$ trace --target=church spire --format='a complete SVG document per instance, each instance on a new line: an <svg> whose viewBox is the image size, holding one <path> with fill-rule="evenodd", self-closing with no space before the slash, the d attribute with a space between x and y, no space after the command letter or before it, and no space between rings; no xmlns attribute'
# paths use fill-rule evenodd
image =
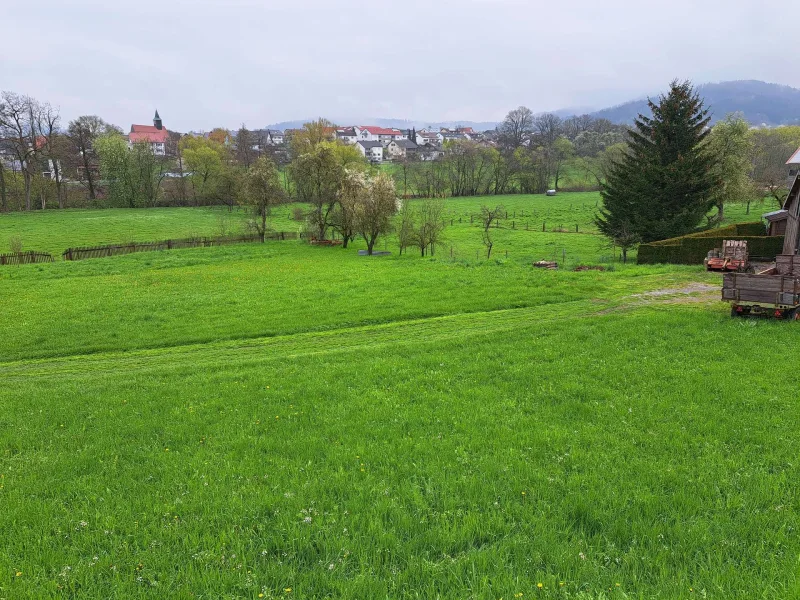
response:
<svg viewBox="0 0 800 600"><path fill-rule="evenodd" d="M155 127L159 130L163 129L162 120L159 115L157 110L156 109L155 114L153 121Z"/></svg>

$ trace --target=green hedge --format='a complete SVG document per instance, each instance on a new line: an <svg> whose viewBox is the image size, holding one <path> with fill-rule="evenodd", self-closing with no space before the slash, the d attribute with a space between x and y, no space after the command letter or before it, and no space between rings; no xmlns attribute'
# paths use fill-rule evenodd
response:
<svg viewBox="0 0 800 600"><path fill-rule="evenodd" d="M743 240L748 242L748 251L751 256L765 257L771 259L782 252L784 236L764 236L765 228L761 222L732 225L724 228L700 232L676 238L640 245L637 260L638 264L656 264L660 263L683 264L701 264L710 250L722 247L723 240Z"/></svg>

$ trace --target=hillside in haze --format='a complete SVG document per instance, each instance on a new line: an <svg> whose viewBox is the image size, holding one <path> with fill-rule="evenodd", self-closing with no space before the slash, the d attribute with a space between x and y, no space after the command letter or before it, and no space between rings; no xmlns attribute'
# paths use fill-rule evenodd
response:
<svg viewBox="0 0 800 600"><path fill-rule="evenodd" d="M476 131L483 131L493 129L497 126L498 122L451 121L417 121L400 119L378 118L367 118L353 119L334 119L335 123L340 126L359 125L375 125L380 127L406 129L414 128L419 129L427 128L438 129L442 127L448 128L463 127L471 127ZM281 122L268 125L268 129L276 129L280 130L301 128L303 124L312 120L312 118Z"/></svg>
<svg viewBox="0 0 800 600"><path fill-rule="evenodd" d="M703 84L696 87L698 92L712 113L712 121L723 119L727 113L740 112L753 125L765 124L771 126L800 123L800 90L791 87L754 80L745 80ZM615 123L630 123L640 113L649 114L647 99L643 98L591 113L595 117L608 119ZM654 94L653 99L659 94Z"/></svg>
<svg viewBox="0 0 800 600"><path fill-rule="evenodd" d="M712 123L723 118L729 113L740 112L753 125L763 125L774 126L800 123L800 90L787 86L754 80L742 80L697 85L697 90L712 113ZM407 129L471 127L476 131L494 130L498 122L450 121L428 121L361 117L333 120L340 125L374 125ZM593 112L583 108L561 109L552 112L563 118L586 112L597 118L605 118L617 124L630 124L639 113L649 114L647 98L642 98ZM270 124L267 128L283 130L300 127L311 118ZM650 96L655 100L659 93Z"/></svg>

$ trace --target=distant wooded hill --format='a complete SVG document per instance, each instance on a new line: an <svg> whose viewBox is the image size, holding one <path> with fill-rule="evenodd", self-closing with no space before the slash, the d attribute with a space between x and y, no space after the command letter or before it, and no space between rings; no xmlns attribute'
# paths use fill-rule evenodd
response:
<svg viewBox="0 0 800 600"><path fill-rule="evenodd" d="M792 87L755 80L742 80L698 85L697 90L705 100L712 113L712 122L724 118L727 113L741 112L751 124L772 126L794 124L800 124L800 90ZM340 119L334 121L340 125L373 125L406 129L471 127L476 131L495 129L497 122L451 121L445 122L430 122L398 119L376 118ZM639 113L650 114L646 97L590 113L594 117L607 119L618 124L629 124ZM282 130L300 127L311 119L273 123L267 128ZM574 109L561 109L552 113L564 118L581 111ZM654 100L659 94L653 94Z"/></svg>
<svg viewBox="0 0 800 600"><path fill-rule="evenodd" d="M442 122L438 121L421 121L381 118L362 118L358 119L333 119L335 123L340 126L359 125L373 125L388 128L409 129L414 128L418 129L428 128L436 130L440 128L472 127L476 131L484 131L493 129L499 124L495 122L453 121ZM280 122L268 125L267 128L281 130L302 128L303 124L314 119L310 118L302 120Z"/></svg>
<svg viewBox="0 0 800 600"><path fill-rule="evenodd" d="M704 84L697 86L698 93L705 99L706 105L713 114L712 121L724 118L727 113L741 112L752 125L765 124L769 126L796 124L800 124L800 90L791 87L754 80L743 80ZM646 99L639 99L591 113L595 117L608 119L614 123L623 124L630 123L640 113L647 115L650 111Z"/></svg>

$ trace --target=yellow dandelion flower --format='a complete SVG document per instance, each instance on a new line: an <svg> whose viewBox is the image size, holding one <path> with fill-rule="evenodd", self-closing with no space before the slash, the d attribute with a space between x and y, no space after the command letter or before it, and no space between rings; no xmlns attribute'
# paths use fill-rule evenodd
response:
<svg viewBox="0 0 800 600"><path fill-rule="evenodd" d="M15 574L16 577L21 577L23 573L21 571L17 571Z"/></svg>
<svg viewBox="0 0 800 600"><path fill-rule="evenodd" d="M263 598L264 596L264 594L263 593L259 593L258 596L259 598Z"/></svg>
<svg viewBox="0 0 800 600"><path fill-rule="evenodd" d="M286 588L284 590L285 593L290 593L292 592L292 588L290 587Z"/></svg>
<svg viewBox="0 0 800 600"><path fill-rule="evenodd" d="M537 582L537 587L538 589L542 589L543 587L543 583L539 582L538 584Z"/></svg>

